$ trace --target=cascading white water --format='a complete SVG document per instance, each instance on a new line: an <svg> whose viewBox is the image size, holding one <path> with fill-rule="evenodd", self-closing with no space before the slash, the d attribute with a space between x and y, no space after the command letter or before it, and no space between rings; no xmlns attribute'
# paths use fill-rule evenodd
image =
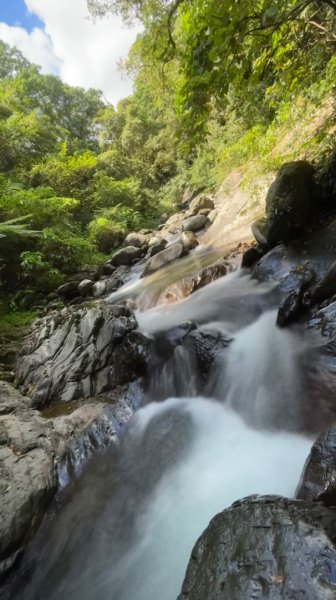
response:
<svg viewBox="0 0 336 600"><path fill-rule="evenodd" d="M287 429L300 430L300 409L296 399L300 389L299 358L303 343L288 331L280 331L275 324L274 304L276 296L274 286L260 286L245 276L234 274L215 282L172 307L154 309L138 315L140 325L150 331L166 330L173 325L192 319L206 327L230 333L235 339L217 356L207 389L216 399L203 398L198 396L171 398L159 403L153 402L139 411L131 423L118 459L104 454L84 473L74 494L47 533L48 541L41 535L32 552L33 578L10 599L26 600L119 600L174 600L179 592L191 550L196 540L213 516L236 500L250 494L278 494L292 496L313 440ZM170 364L161 371L162 386L194 390L192 364L183 347L178 347Z"/></svg>
<svg viewBox="0 0 336 600"><path fill-rule="evenodd" d="M266 312L250 325L238 332L230 345L229 351L218 356L214 370L211 385L211 392L220 399L224 399L227 405L244 417L248 423L259 429L270 428L300 430L301 402L301 372L299 366L300 357L306 345L303 336L298 337L290 331L276 327L277 312L272 310Z"/></svg>
<svg viewBox="0 0 336 600"><path fill-rule="evenodd" d="M161 480L137 524L137 542L117 566L118 575L124 580L124 594L117 600L175 600L180 590L188 560L194 543L214 515L228 506L234 501L247 495L272 493L288 496L293 495L306 457L312 442L303 436L286 433L268 433L252 430L229 408L214 401L202 398L186 399L169 399L162 404L144 409L139 417L147 420L146 410L156 415L174 407L179 410L181 406L190 414L193 425L193 440L186 456ZM115 575L111 572L107 587L113 590Z"/></svg>
<svg viewBox="0 0 336 600"><path fill-rule="evenodd" d="M143 312L137 312L137 319L141 328L153 331L164 331L188 320L195 321L201 323L217 322L229 332L235 331L254 321L263 311L276 306L278 297L275 284L259 284L241 271L236 271L211 283L185 299L173 304L168 304L156 307Z"/></svg>

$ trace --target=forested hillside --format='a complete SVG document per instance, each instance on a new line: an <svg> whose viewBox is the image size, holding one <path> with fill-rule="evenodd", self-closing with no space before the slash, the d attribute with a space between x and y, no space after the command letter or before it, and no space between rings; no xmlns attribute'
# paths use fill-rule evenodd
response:
<svg viewBox="0 0 336 600"><path fill-rule="evenodd" d="M99 263L119 245L128 231L158 224L161 213L174 211L186 187L214 189L233 168L252 165L251 172L276 168L286 159L304 155L317 163L333 165L334 147L334 110L326 110L317 128L306 134L305 127L320 108L332 105L336 70L336 4L332 1L285 0L280 1L126 0L87 0L93 18L101 18L110 11L122 15L126 21L140 20L144 29L134 44L124 68L134 77L134 93L115 107L107 104L99 91L72 88L53 75L43 75L15 49L0 43L0 195L0 243L2 311L30 309L78 270ZM298 132L290 148L277 149L277 144L299 123Z"/></svg>

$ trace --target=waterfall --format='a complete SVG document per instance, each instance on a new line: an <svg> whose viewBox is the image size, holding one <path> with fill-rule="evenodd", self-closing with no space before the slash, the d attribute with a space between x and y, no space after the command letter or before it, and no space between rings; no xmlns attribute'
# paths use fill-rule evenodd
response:
<svg viewBox="0 0 336 600"><path fill-rule="evenodd" d="M201 396L192 358L183 344L176 347L163 367L153 368L150 402L133 417L119 449L108 450L96 456L78 480L68 489L61 507L39 531L23 563L20 580L10 600L34 600L175 600L179 592L192 547L212 517L236 500L250 494L272 494L292 496L313 440L300 433L300 357L306 342L298 334L278 329L275 324L276 289L269 285L260 285L239 273L226 276L175 305L158 307L137 315L140 326L152 332L164 331L189 319L204 327L229 334L233 339L227 348L219 352L210 374L205 397ZM156 395L166 399L157 402Z"/></svg>

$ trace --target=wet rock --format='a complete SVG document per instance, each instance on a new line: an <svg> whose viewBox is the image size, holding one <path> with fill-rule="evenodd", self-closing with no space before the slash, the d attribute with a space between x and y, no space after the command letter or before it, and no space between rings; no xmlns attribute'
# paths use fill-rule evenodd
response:
<svg viewBox="0 0 336 600"><path fill-rule="evenodd" d="M278 311L277 318L277 325L282 327L294 321L300 316L301 312L307 308L304 303L304 294L314 281L316 277L315 273L308 265L297 268L289 273L286 277L281 280L280 287L282 293L282 297Z"/></svg>
<svg viewBox="0 0 336 600"><path fill-rule="evenodd" d="M78 282L74 281L72 281L60 286L57 290L57 292L60 296L66 300L69 300L74 298L79 295L78 294Z"/></svg>
<svg viewBox="0 0 336 600"><path fill-rule="evenodd" d="M264 254L264 252L260 249L254 246L253 246L249 248L244 252L242 259L241 267L244 268L249 268L253 266Z"/></svg>
<svg viewBox="0 0 336 600"><path fill-rule="evenodd" d="M81 397L93 396L133 378L131 373L122 369L120 365L123 343L127 345L126 336L137 327L136 321L132 312L125 307L112 305L107 302L101 301L76 308L63 309L60 313L50 314L35 322L18 356L16 368L17 383L32 399L35 406L40 407L55 398L66 401Z"/></svg>
<svg viewBox="0 0 336 600"><path fill-rule="evenodd" d="M332 340L336 335L336 298L325 307L313 312L312 317L309 322L309 326L321 332L322 336L327 336ZM336 356L336 348L335 353L333 349L332 351Z"/></svg>
<svg viewBox="0 0 336 600"><path fill-rule="evenodd" d="M126 283L130 271L130 267L126 266L121 266L117 268L112 267L113 270L111 276L106 276L98 281L93 285L92 292L94 298L99 298L116 290L120 287Z"/></svg>
<svg viewBox="0 0 336 600"><path fill-rule="evenodd" d="M142 277L154 272L168 264L180 258L186 253L184 246L178 242L161 251L147 261L145 268L141 276Z"/></svg>
<svg viewBox="0 0 336 600"><path fill-rule="evenodd" d="M201 215L207 216L212 212L211 209L202 209L197 213Z"/></svg>
<svg viewBox="0 0 336 600"><path fill-rule="evenodd" d="M182 227L183 231L189 231L194 232L198 231L203 228L210 223L209 218L203 215L197 215L189 218L184 221L183 220Z"/></svg>
<svg viewBox="0 0 336 600"><path fill-rule="evenodd" d="M284 598L331 599L335 598L336 574L336 519L334 510L311 503L292 500L274 496L267 497L250 497L235 503L231 507L214 517L205 531L198 540L192 552L179 600L249 600L253 598L280 600Z"/></svg>
<svg viewBox="0 0 336 600"><path fill-rule="evenodd" d="M113 274L116 268L109 262L108 262L104 264L102 268L102 272L103 274L108 276Z"/></svg>
<svg viewBox="0 0 336 600"><path fill-rule="evenodd" d="M148 243L148 235L137 232L133 232L129 234L128 234L124 242L127 247L131 247L142 248L142 247L147 245Z"/></svg>
<svg viewBox="0 0 336 600"><path fill-rule="evenodd" d="M228 345L231 340L219 332L200 328L191 320L167 331L155 334L149 348L148 371L151 375L150 380L151 384L149 394L157 401L176 395L177 391L182 396L197 395L203 393L208 380L210 369L216 358ZM164 377L164 372L169 375Z"/></svg>
<svg viewBox="0 0 336 600"><path fill-rule="evenodd" d="M43 420L37 411L32 411L30 400L22 396L8 384L0 382L0 399L2 411L0 419L0 575L7 571L12 565L20 552L24 542L41 521L44 511L56 491L57 480L52 449L47 437L47 429Z"/></svg>
<svg viewBox="0 0 336 600"><path fill-rule="evenodd" d="M214 209L214 203L212 199L208 196L198 196L191 201L189 207L193 214L197 214L201 212L200 211L204 209L208 209L209 211Z"/></svg>
<svg viewBox="0 0 336 600"><path fill-rule="evenodd" d="M294 161L296 162L285 163L280 169L275 180L270 187L266 199L266 235L268 244L272 247L279 242L288 240L294 237L310 219L314 209L312 199L312 193L314 189L314 183L313 179L314 171L312 165L304 161Z"/></svg>
<svg viewBox="0 0 336 600"><path fill-rule="evenodd" d="M179 239L180 243L182 243L185 249L188 251L192 250L199 245L199 242L196 235L193 232L189 231L184 231Z"/></svg>
<svg viewBox="0 0 336 600"><path fill-rule="evenodd" d="M201 384L206 383L209 372L211 367L219 353L230 344L231 340L230 338L226 337L219 332L204 328L200 329L195 329L189 332L185 338L183 343L185 348L195 357L195 361L197 372L201 374Z"/></svg>
<svg viewBox="0 0 336 600"><path fill-rule="evenodd" d="M333 427L327 431L322 433L313 445L303 470L298 488L296 494L297 499L311 501L322 501L326 504L332 506L336 506L336 427Z"/></svg>
<svg viewBox="0 0 336 600"><path fill-rule="evenodd" d="M228 266L225 261L221 261L203 269L196 274L190 277L190 283L191 281L190 289L190 293L193 293L198 290L212 282L227 274L228 270Z"/></svg>
<svg viewBox="0 0 336 600"><path fill-rule="evenodd" d="M83 296L86 296L91 295L93 286L94 285L91 279L83 279L78 285L78 289L79 293Z"/></svg>
<svg viewBox="0 0 336 600"><path fill-rule="evenodd" d="M8 384L0 381L0 576L11 567L39 525L48 506L58 488L80 473L84 465L95 452L116 442L121 424L126 422L134 411L132 393L123 390L114 398L103 398L82 404L67 414L56 416L61 410L60 404L54 411L55 417L45 417L38 411L32 409L30 399L21 395L18 391Z"/></svg>
<svg viewBox="0 0 336 600"><path fill-rule="evenodd" d="M252 224L251 229L257 243L262 249L267 249L268 247L267 237L266 230L266 223L265 219L259 219Z"/></svg>
<svg viewBox="0 0 336 600"><path fill-rule="evenodd" d="M132 246L128 246L121 249L114 254L110 261L113 266L130 265L135 261L141 258L142 254L142 248Z"/></svg>
<svg viewBox="0 0 336 600"><path fill-rule="evenodd" d="M310 267L315 271L318 280L322 280L335 260L336 250L336 221L333 217L328 223L324 223L312 231L309 231L299 238L286 244L280 244L265 254L258 262L253 271L253 276L260 281L279 281L297 267L303 266L309 263Z"/></svg>
<svg viewBox="0 0 336 600"><path fill-rule="evenodd" d="M311 302L320 302L332 296L336 293L336 262L334 262L326 274L321 281L320 281L310 290L309 295Z"/></svg>

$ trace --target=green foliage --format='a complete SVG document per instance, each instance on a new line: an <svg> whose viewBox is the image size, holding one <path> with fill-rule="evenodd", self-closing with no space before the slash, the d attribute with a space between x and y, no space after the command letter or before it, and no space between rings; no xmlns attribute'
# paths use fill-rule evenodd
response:
<svg viewBox="0 0 336 600"><path fill-rule="evenodd" d="M0 222L0 238L7 237L8 238L15 237L23 238L26 237L30 238L38 236L40 232L27 229L27 225L26 220L30 219L31 215L27 215L11 219L6 221Z"/></svg>
<svg viewBox="0 0 336 600"><path fill-rule="evenodd" d="M22 277L28 280L31 285L36 286L41 293L46 293L51 291L61 284L64 280L64 276L59 269L53 267L52 262L47 261L44 254L38 251L23 251L20 256L20 265L22 269Z"/></svg>
<svg viewBox="0 0 336 600"><path fill-rule="evenodd" d="M22 338L26 329L34 319L37 316L36 311L27 311L17 310L14 302L11 303L11 307L9 307L7 302L0 300L0 345L2 345L9 341L16 340Z"/></svg>
<svg viewBox="0 0 336 600"><path fill-rule="evenodd" d="M90 237L97 245L101 252L107 253L120 244L124 238L127 232L138 229L145 223L140 213L127 206L118 204L112 208L100 212L91 222L89 226L89 231Z"/></svg>

